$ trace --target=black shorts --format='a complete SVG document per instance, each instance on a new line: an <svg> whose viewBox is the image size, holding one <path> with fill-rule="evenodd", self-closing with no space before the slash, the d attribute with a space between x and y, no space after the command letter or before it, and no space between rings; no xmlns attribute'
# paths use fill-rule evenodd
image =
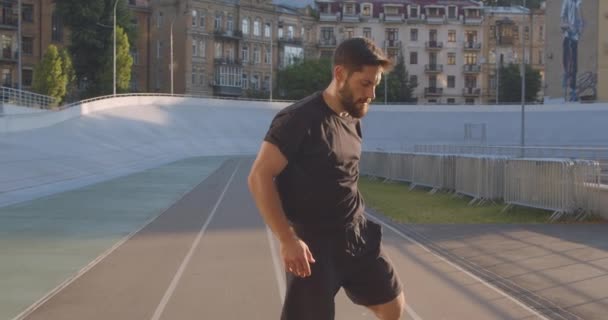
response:
<svg viewBox="0 0 608 320"><path fill-rule="evenodd" d="M366 306L378 305L389 302L396 298L402 291L402 285L389 259L382 250L381 241L381 226L371 221L365 221L361 226L360 232L354 234L351 230L329 234L322 234L296 229L297 233L309 247L316 262L311 265L312 273L310 277L300 278L287 272L287 289L281 317L284 320L327 320L334 319L335 310L334 297L342 287L349 298L356 304Z"/></svg>

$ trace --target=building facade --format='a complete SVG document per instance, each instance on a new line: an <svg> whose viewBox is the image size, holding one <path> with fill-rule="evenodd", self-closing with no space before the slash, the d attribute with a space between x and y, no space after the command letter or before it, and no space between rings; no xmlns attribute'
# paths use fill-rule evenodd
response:
<svg viewBox="0 0 608 320"><path fill-rule="evenodd" d="M540 72L543 83L545 78L544 58L545 42L545 14L544 9L532 10L519 6L512 7L485 7L484 34L482 52L484 59L482 66L482 75L483 97L482 101L486 104L500 103L497 89L499 73L499 66L506 66L510 64L520 64L523 55L524 62ZM539 101L543 96L542 88L538 95Z"/></svg>
<svg viewBox="0 0 608 320"><path fill-rule="evenodd" d="M152 91L171 92L171 82L175 94L185 94L229 96L269 97L278 69L286 66L311 53L314 46L314 18L306 12L273 4L269 1L251 0L194 1L190 0L177 1L157 0L152 5L152 16L151 39L152 48L151 69ZM173 56L173 72L171 72L171 56ZM171 42L171 29L173 34Z"/></svg>
<svg viewBox="0 0 608 320"><path fill-rule="evenodd" d="M551 0L546 3L547 18L546 25L547 38L546 53L546 101L558 102L587 101L608 101L608 42L603 34L608 26L608 3L604 0Z"/></svg>
<svg viewBox="0 0 608 320"><path fill-rule="evenodd" d="M451 103L479 103L481 98L481 41L483 37L483 8L479 2L466 0L374 1L365 0L343 1L317 0L316 4L319 12L318 37L319 57L331 57L338 43L348 38L360 36L372 39L392 58L403 57L408 72L412 81L419 83L414 93L420 103Z"/></svg>

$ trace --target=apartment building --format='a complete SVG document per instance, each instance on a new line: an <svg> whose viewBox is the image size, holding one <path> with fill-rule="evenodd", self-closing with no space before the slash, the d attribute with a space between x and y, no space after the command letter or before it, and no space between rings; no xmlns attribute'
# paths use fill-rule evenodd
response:
<svg viewBox="0 0 608 320"><path fill-rule="evenodd" d="M413 1L397 0L377 2L368 0L344 1L316 0L316 4L319 12L318 35L318 48L320 57L331 57L338 43L350 37L360 36L372 39L391 57L403 56L406 66L412 81L419 83L414 93L418 99L418 103L476 104L481 102L481 57L483 33L483 8L480 2L465 0L423 0Z"/></svg>
<svg viewBox="0 0 608 320"><path fill-rule="evenodd" d="M520 64L523 56L524 64L529 64L534 69L539 71L543 82L545 78L545 9L532 10L519 6L512 7L485 7L484 12L485 19L483 24L484 32L482 51L483 58L481 82L482 82L483 103L489 104L500 103L497 93L497 89L499 73L499 66L505 66L511 64ZM541 86L541 92L537 93L540 100L544 94Z"/></svg>
<svg viewBox="0 0 608 320"><path fill-rule="evenodd" d="M137 35L135 42L131 42L130 47L131 54L133 61L130 88L131 92L150 92L150 70L149 66L150 50L150 17L151 11L150 4L150 0L128 0L128 6L132 16L131 23L136 31Z"/></svg>
<svg viewBox="0 0 608 320"><path fill-rule="evenodd" d="M551 0L546 3L547 18L546 29L547 34L546 51L546 81L545 100L552 102L599 101L604 102L608 101L608 41L605 35L601 35L608 29L608 0L584 0L577 6L575 1L561 0Z"/></svg>
<svg viewBox="0 0 608 320"><path fill-rule="evenodd" d="M151 60L152 91L171 92L171 85L173 81L173 92L202 95L265 97L271 92L271 84L276 82L276 74L278 69L286 66L311 53L315 48L313 39L315 19L307 12L273 4L269 1L255 0L217 0L199 1L187 0L179 1L157 0L152 5L151 43L154 48ZM171 55L173 55L173 74L170 67ZM171 41L171 30L173 30L173 41Z"/></svg>

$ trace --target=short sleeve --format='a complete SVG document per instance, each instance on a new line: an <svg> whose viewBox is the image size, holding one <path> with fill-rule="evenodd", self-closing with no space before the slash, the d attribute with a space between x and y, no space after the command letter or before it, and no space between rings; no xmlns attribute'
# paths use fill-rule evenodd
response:
<svg viewBox="0 0 608 320"><path fill-rule="evenodd" d="M264 140L277 146L289 162L291 161L297 153L308 129L306 124L306 120L303 116L303 114L298 114L292 110L289 112L280 111L273 120L267 133Z"/></svg>

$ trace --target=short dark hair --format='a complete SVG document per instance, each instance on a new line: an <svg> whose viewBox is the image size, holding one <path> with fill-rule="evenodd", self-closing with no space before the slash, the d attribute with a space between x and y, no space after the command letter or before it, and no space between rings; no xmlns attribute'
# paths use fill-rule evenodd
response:
<svg viewBox="0 0 608 320"><path fill-rule="evenodd" d="M342 65L348 70L349 74L356 71L360 71L365 66L381 66L386 71L390 71L393 65L392 61L386 57L380 48L372 41L366 38L360 37L354 37L341 42L335 51L333 58L333 66Z"/></svg>

